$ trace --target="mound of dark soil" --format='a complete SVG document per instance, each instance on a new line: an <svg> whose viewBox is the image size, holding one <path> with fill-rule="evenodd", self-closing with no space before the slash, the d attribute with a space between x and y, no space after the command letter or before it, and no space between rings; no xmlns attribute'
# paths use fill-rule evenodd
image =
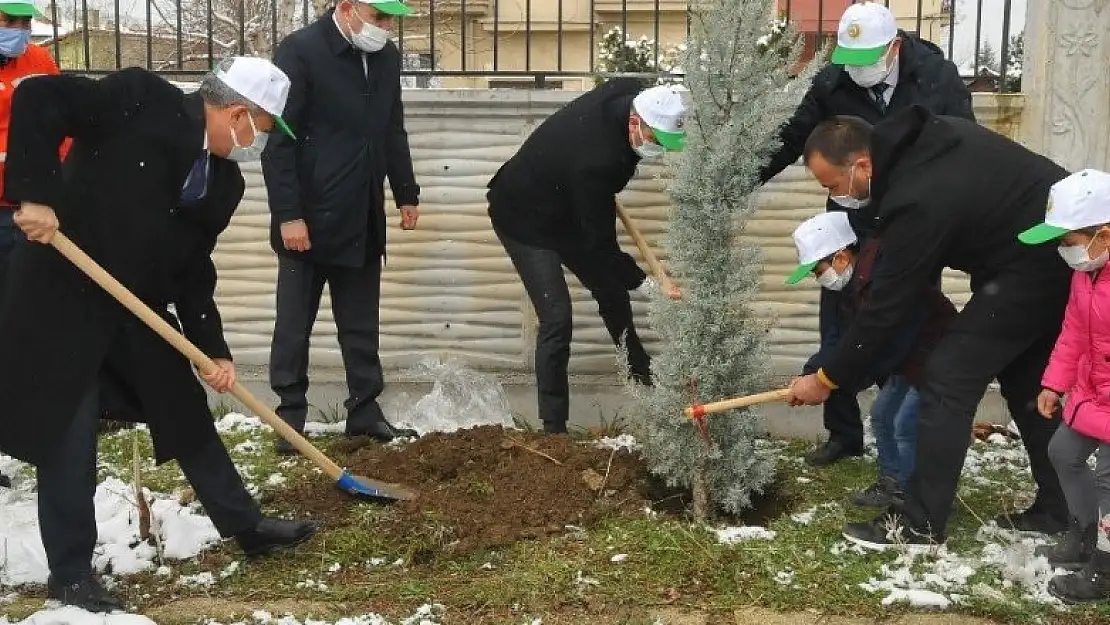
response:
<svg viewBox="0 0 1110 625"><path fill-rule="evenodd" d="M447 434L431 434L397 449L358 439L339 441L329 450L339 464L356 474L401 484L417 491L418 499L393 504L395 511L388 522L400 535L410 536L418 529L438 531L444 545L452 550L467 551L505 546L517 541L565 532L567 525L588 526L608 513L640 511L658 492L636 453L597 448L593 443L575 441L567 437L504 430L497 426L484 426ZM277 497L335 526L346 522L352 499L334 488L325 476L302 483Z"/></svg>

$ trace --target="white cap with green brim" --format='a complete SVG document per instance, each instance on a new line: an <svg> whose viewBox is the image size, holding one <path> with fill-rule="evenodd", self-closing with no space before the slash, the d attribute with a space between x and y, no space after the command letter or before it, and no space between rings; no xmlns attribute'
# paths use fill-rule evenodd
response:
<svg viewBox="0 0 1110 625"><path fill-rule="evenodd" d="M369 5L379 12L396 17L403 17L411 14L413 10L406 4L399 0L355 0L361 3Z"/></svg>
<svg viewBox="0 0 1110 625"><path fill-rule="evenodd" d="M898 35L898 28L894 17L889 9L882 4L871 2L850 5L841 17L838 28L837 45L830 60L835 65L866 66L871 65L879 61L885 53L890 43Z"/></svg>
<svg viewBox="0 0 1110 625"><path fill-rule="evenodd" d="M274 117L276 127L295 141L295 136L282 117L291 85L290 79L282 70L268 60L260 57L234 57L230 66L225 70L215 70L215 76L236 92Z"/></svg>
<svg viewBox="0 0 1110 625"><path fill-rule="evenodd" d="M794 230L793 237L799 256L799 265L786 279L785 284L796 284L812 272L820 261L857 242L857 238L851 226L846 211L829 211L818 215L803 222Z"/></svg>
<svg viewBox="0 0 1110 625"><path fill-rule="evenodd" d="M685 88L677 85L659 85L642 91L633 99L633 109L645 123L651 128L656 140L661 146L670 151L682 151L685 146L686 132L683 128L687 107L684 96Z"/></svg>
<svg viewBox="0 0 1110 625"><path fill-rule="evenodd" d="M1086 169L1070 175L1054 184L1050 189L1045 222L1029 229L1018 235L1019 241L1031 245L1043 243L1056 239L1070 232L1110 223L1110 173L1092 169Z"/></svg>
<svg viewBox="0 0 1110 625"><path fill-rule="evenodd" d="M0 13L11 17L44 18L42 14L33 3L22 1L10 1L0 0Z"/></svg>

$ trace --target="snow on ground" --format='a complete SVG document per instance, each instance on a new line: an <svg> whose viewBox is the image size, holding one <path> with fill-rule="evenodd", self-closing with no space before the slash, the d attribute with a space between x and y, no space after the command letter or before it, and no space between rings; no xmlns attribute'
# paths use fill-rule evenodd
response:
<svg viewBox="0 0 1110 625"><path fill-rule="evenodd" d="M733 544L746 541L755 540L774 540L777 533L761 526L741 526L739 527L728 527L718 528L713 530L721 544Z"/></svg>
<svg viewBox="0 0 1110 625"><path fill-rule="evenodd" d="M125 575L155 568L156 547L139 540L139 520L132 487L111 476L98 485L94 499L95 511L99 536L93 562L100 572L110 568L112 573ZM45 552L39 534L37 518L37 497L28 478L18 479L14 489L0 491L0 543L0 585L13 587L28 584L45 584L48 574ZM154 492L151 506L152 532L158 536L163 556L170 559L189 559L220 540L219 536L209 519L180 504L175 498ZM16 474L14 461L7 459L5 470Z"/></svg>
<svg viewBox="0 0 1110 625"><path fill-rule="evenodd" d="M254 611L250 620L224 623L216 620L200 617L198 622L208 625L441 625L441 619L445 611L441 604L426 604L419 607L413 614L398 621L392 621L375 613L343 618L333 621L320 620L306 617L303 621L293 616L277 616L265 611ZM110 615L93 614L73 607L45 609L34 614L22 621L9 621L6 617L0 616L0 625L156 625L155 622L144 616L118 613Z"/></svg>
<svg viewBox="0 0 1110 625"><path fill-rule="evenodd" d="M7 617L0 615L0 625L157 625L155 622L144 616L120 613L109 615L94 614L71 606L57 608L45 609L33 614L23 621L9 621Z"/></svg>

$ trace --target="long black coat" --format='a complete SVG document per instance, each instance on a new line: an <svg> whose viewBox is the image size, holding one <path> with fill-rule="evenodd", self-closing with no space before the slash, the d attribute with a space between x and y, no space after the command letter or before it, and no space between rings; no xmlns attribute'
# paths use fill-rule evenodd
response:
<svg viewBox="0 0 1110 625"><path fill-rule="evenodd" d="M880 109L869 90L858 86L841 65L828 65L819 72L793 115L780 132L782 146L761 171L761 179L766 182L795 162L802 155L805 142L816 126L829 118L840 115L858 116L874 124L911 106L920 106L935 114L960 117L974 121L971 93L961 79L956 66L944 57L942 52L935 44L899 30L902 41L899 56L898 81L885 112Z"/></svg>
<svg viewBox="0 0 1110 625"><path fill-rule="evenodd" d="M581 264L598 272L594 277L578 276L591 284L612 283L615 290L631 290L642 282L645 275L633 258L620 250L617 237L615 196L624 189L635 174L640 158L630 145L628 126L633 99L643 88L639 79L617 78L608 81L581 95L547 118L532 132L513 156L499 168L488 184L489 215L494 226L519 242L589 260Z"/></svg>
<svg viewBox="0 0 1110 625"><path fill-rule="evenodd" d="M145 69L130 68L96 80L68 75L33 78L24 82L14 97L4 195L11 202L33 201L54 207L64 233L142 300L155 305L169 321L166 304L179 300L187 303L178 311L190 336L213 356L227 356L215 308L203 297L181 295L208 290L214 278L210 265L180 265L194 262L228 217L216 216L189 235L183 223L192 219L175 212L188 171L202 152L205 124L199 95L189 95ZM59 436L66 431L82 398L109 369L125 376L127 384L139 391L142 415L149 419L159 462L181 455L200 428L213 428L208 410L197 411L198 387L187 361L51 247L26 243L13 253L8 282L0 299L0 391L5 407L0 413L0 451L35 464L48 459ZM210 201L229 213L242 195L242 179L235 164L215 159ZM63 171L58 159L58 146L66 136L75 139Z"/></svg>
<svg viewBox="0 0 1110 625"><path fill-rule="evenodd" d="M283 116L297 136L296 141L280 133L273 133L261 160L271 213L271 245L277 254L323 263L359 267L369 258L385 252L384 179L388 176L397 205L416 205L419 200L419 187L415 182L404 117L400 83L401 55L392 41L377 53L363 55L346 40L335 24L331 10L314 23L285 37L275 50L274 63L287 74L292 84ZM286 250L280 238L280 223L303 218L307 225L312 246L306 253Z"/></svg>
<svg viewBox="0 0 1110 625"><path fill-rule="evenodd" d="M879 207L879 234L883 248L883 260L876 269L868 301L855 318L823 370L836 384L851 387L892 337L898 325L921 306L921 292L947 267L968 273L973 297L949 325L949 332L1008 337L1036 336L1059 331L1072 271L1058 257L1054 244L1030 246L1018 242L1017 234L1043 221L1050 187L1069 173L1049 159L969 120L932 114L922 107L912 107L875 126L871 147L874 172L871 197Z"/></svg>

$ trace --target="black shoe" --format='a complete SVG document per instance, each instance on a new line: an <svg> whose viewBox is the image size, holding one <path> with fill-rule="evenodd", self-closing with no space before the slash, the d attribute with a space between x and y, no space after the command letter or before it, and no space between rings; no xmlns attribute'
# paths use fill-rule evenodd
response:
<svg viewBox="0 0 1110 625"><path fill-rule="evenodd" d="M415 430L395 427L386 420L382 419L370 426L365 428L349 429L345 432L346 437L367 436L381 443L388 443L396 439L414 439L420 436Z"/></svg>
<svg viewBox="0 0 1110 625"><path fill-rule="evenodd" d="M640 371L630 371L628 376L629 380L646 387L653 387L654 385L652 376L650 372Z"/></svg>
<svg viewBox="0 0 1110 625"><path fill-rule="evenodd" d="M888 476L880 476L877 481L866 489L856 494L852 499L852 505L865 508L882 509L888 508L896 496L901 499L901 494L896 480Z"/></svg>
<svg viewBox="0 0 1110 625"><path fill-rule="evenodd" d="M1038 547L1035 551L1035 556L1046 556L1051 566L1074 571L1081 569L1090 561L1094 553L1097 539L1098 526L1096 522L1086 527L1081 526L1077 520L1072 519L1066 535L1057 544Z"/></svg>
<svg viewBox="0 0 1110 625"><path fill-rule="evenodd" d="M278 551L292 548L309 540L319 531L321 524L314 521L293 521L270 517L264 517L255 528L236 534L235 538L247 557L257 557Z"/></svg>
<svg viewBox="0 0 1110 625"><path fill-rule="evenodd" d="M1048 590L1053 596L1070 605L1083 603L1102 602L1110 600L1110 552L1095 550L1090 560L1081 571L1055 577L1048 583Z"/></svg>
<svg viewBox="0 0 1110 625"><path fill-rule="evenodd" d="M566 434L568 433L566 421L543 421L543 432L549 434Z"/></svg>
<svg viewBox="0 0 1110 625"><path fill-rule="evenodd" d="M1005 513L996 517L995 521L999 527L1016 531L1052 535L1060 534L1068 529L1068 521L1064 519L1059 519L1041 510L1035 505L1024 511L1015 513Z"/></svg>
<svg viewBox="0 0 1110 625"><path fill-rule="evenodd" d="M61 584L52 578L48 579L47 588L48 598L72 606L94 613L106 613L116 611L122 611L126 609L122 602L107 592L95 577L91 576L69 584Z"/></svg>
<svg viewBox="0 0 1110 625"><path fill-rule="evenodd" d="M863 455L863 449L853 449L848 447L839 441L831 439L826 443L809 454L805 458L806 463L815 467L821 467L830 465L842 459L849 457L859 457Z"/></svg>
<svg viewBox="0 0 1110 625"><path fill-rule="evenodd" d="M943 538L939 540L926 533L910 528L904 516L888 510L869 522L846 524L842 534L844 538L867 549L882 551L892 548L905 548L909 550L919 551L944 544Z"/></svg>
<svg viewBox="0 0 1110 625"><path fill-rule="evenodd" d="M11 481L9 477L1 473L0 474L0 488L11 488Z"/></svg>
<svg viewBox="0 0 1110 625"><path fill-rule="evenodd" d="M275 453L280 456L290 456L299 454L299 452L293 445L283 438L279 437L275 444Z"/></svg>

